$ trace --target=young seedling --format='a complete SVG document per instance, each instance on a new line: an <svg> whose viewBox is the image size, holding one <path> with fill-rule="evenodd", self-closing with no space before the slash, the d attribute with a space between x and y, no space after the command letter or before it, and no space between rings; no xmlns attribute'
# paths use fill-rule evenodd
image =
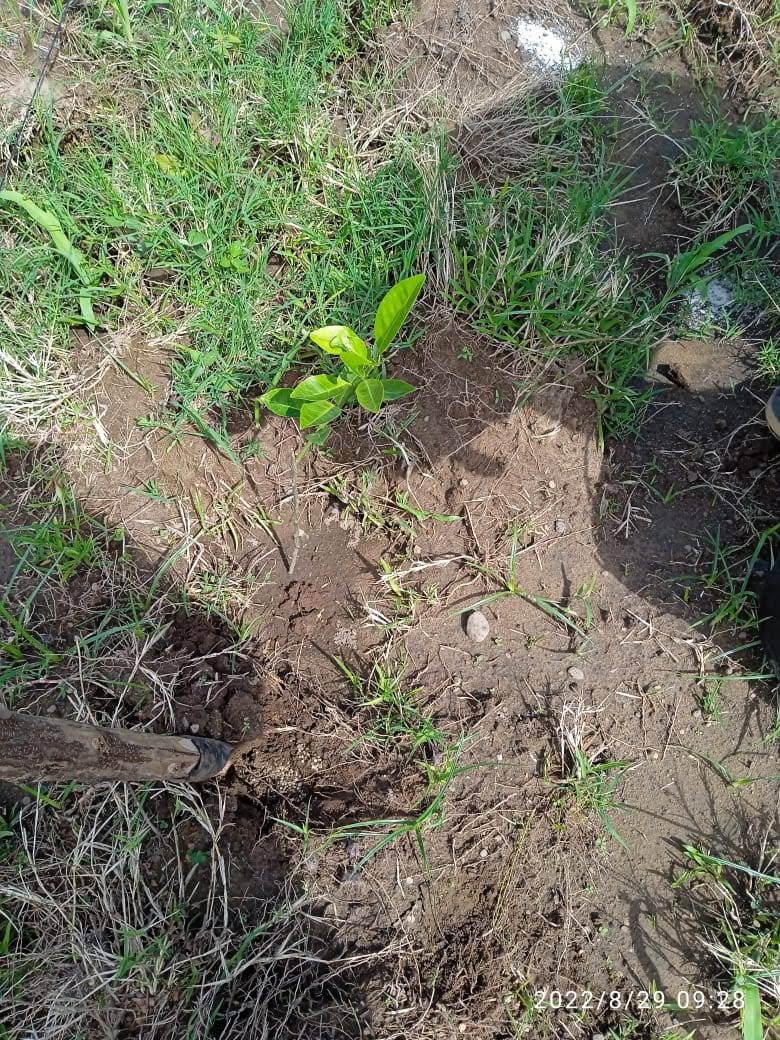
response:
<svg viewBox="0 0 780 1040"><path fill-rule="evenodd" d="M581 619L573 611L546 598L532 593L521 587L517 580L517 571L520 531L516 528L513 533L507 572L503 572L485 565L473 559L466 559L465 565L478 572L500 587L495 591L459 610L459 614L471 613L489 604L508 597L517 597L526 601L556 620L567 629L585 639L587 634L578 623Z"/></svg>
<svg viewBox="0 0 780 1040"><path fill-rule="evenodd" d="M333 422L340 417L344 408L355 402L366 411L377 415L383 404L397 400L417 389L403 380L385 378L385 356L415 303L425 281L425 275L417 275L405 279L393 286L381 301L375 316L373 345L369 346L353 329L343 325L325 326L310 333L310 339L324 355L337 357L341 363L337 373L317 372L304 378L294 388L273 388L258 399L273 413L296 420L301 429L313 429L309 442L322 445L327 439Z"/></svg>
<svg viewBox="0 0 780 1040"><path fill-rule="evenodd" d="M596 813L610 837L625 848L625 842L616 829L612 819L613 813L622 807L616 795L630 765L628 761L606 759L604 746L587 749L590 718L602 709L587 708L581 699L578 703L564 703L559 726L561 777L556 784L571 795L578 809L584 813Z"/></svg>

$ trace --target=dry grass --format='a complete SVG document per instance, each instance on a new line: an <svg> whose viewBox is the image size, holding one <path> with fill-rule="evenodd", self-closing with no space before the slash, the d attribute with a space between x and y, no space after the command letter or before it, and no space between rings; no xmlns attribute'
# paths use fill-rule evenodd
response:
<svg viewBox="0 0 780 1040"><path fill-rule="evenodd" d="M4 1004L4 1036L70 1040L76 1036L199 1037L218 1035L224 1039L269 1036L311 1038L331 1036L356 1014L340 993L365 957L350 957L336 951L316 900L297 894L292 876L277 897L245 899L240 916L231 910L231 863L224 852L225 798L219 791L207 798L191 787L136 788L125 785L103 785L85 790L80 796L39 792L21 811L11 830L19 842L13 850L8 842L0 866L0 931L6 938L0 957L0 980L14 998Z"/></svg>

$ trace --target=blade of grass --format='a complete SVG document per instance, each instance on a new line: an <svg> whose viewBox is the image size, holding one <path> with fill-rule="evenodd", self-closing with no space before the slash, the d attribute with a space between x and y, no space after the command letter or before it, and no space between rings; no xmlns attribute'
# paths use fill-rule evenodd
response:
<svg viewBox="0 0 780 1040"><path fill-rule="evenodd" d="M56 250L70 265L84 287L79 296L80 309L84 321L91 330L95 327L96 321L89 291L92 285L92 281L84 266L85 257L72 243L65 233L59 220L53 213L40 207L29 197L12 190L1 190L0 201L10 202L21 209L41 228L48 233Z"/></svg>

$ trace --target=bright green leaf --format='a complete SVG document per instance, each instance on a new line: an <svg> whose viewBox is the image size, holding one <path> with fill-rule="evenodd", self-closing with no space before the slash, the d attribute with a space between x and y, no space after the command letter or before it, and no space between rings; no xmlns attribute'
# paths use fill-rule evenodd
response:
<svg viewBox="0 0 780 1040"><path fill-rule="evenodd" d="M375 349L380 356L385 352L399 331L416 301L425 281L425 275L415 275L399 282L389 290L379 305L375 320Z"/></svg>
<svg viewBox="0 0 780 1040"><path fill-rule="evenodd" d="M382 383L384 391L384 400L387 402L395 401L415 391L417 388L407 382L397 379L383 379Z"/></svg>
<svg viewBox="0 0 780 1040"><path fill-rule="evenodd" d="M294 400L300 400L311 401L331 397L338 392L350 387L349 383L344 379L326 374L314 374L300 381L293 390L291 395Z"/></svg>
<svg viewBox="0 0 780 1040"><path fill-rule="evenodd" d="M12 190L1 190L0 201L11 202L20 208L40 227L48 233L57 252L67 260L84 287L79 296L80 310L85 323L92 329L97 324L92 305L90 293L86 290L93 284L84 266L84 256L70 241L56 215L39 207L29 197Z"/></svg>
<svg viewBox="0 0 780 1040"><path fill-rule="evenodd" d="M384 398L384 389L382 381L378 379L364 379L356 385L355 391L358 402L364 409L370 412L375 413L379 412Z"/></svg>
<svg viewBox="0 0 780 1040"><path fill-rule="evenodd" d="M754 229L752 224L745 224L721 234L714 239L696 246L678 255L670 265L668 280L669 290L674 291L685 287L692 279L706 264L710 257L738 236Z"/></svg>
<svg viewBox="0 0 780 1040"><path fill-rule="evenodd" d="M158 166L164 173L172 175L178 174L180 170L179 164L174 157L166 153L156 153L154 156L155 161Z"/></svg>
<svg viewBox="0 0 780 1040"><path fill-rule="evenodd" d="M363 358L356 354L349 351L345 351L340 354L340 359L347 369L357 374L362 374L374 367L370 359Z"/></svg>
<svg viewBox="0 0 780 1040"><path fill-rule="evenodd" d="M354 354L364 360L368 360L368 348L364 341L348 326L325 326L310 333L310 339L318 346L327 353L340 356L347 352Z"/></svg>
<svg viewBox="0 0 780 1040"><path fill-rule="evenodd" d="M308 401L302 405L300 412L300 425L301 429L308 428L314 426L318 427L332 422L340 413L340 408L325 400Z"/></svg>
<svg viewBox="0 0 780 1040"><path fill-rule="evenodd" d="M270 411L280 416L292 418L298 418L300 413L301 407L300 402L293 400L291 388L276 388L268 391L259 398L260 402Z"/></svg>
<svg viewBox="0 0 780 1040"><path fill-rule="evenodd" d="M743 1040L763 1040L764 1032L762 1015L760 991L755 981L746 978L742 980L741 988L744 996L744 1005L741 1016L742 1032Z"/></svg>
<svg viewBox="0 0 780 1040"><path fill-rule="evenodd" d="M626 36L630 36L635 26L638 13L637 0L625 0L625 2L627 13Z"/></svg>

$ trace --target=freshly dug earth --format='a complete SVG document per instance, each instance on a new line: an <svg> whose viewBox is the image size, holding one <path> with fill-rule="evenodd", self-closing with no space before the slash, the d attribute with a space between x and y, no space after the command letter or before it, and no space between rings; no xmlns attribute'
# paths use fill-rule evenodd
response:
<svg viewBox="0 0 780 1040"><path fill-rule="evenodd" d="M371 973L365 1035L405 1035L397 1018L438 1036L466 1025L471 1036L503 1036L514 993L540 989L645 990L653 983L673 994L701 984L701 956L669 886L684 843L748 862L774 822L774 782L731 787L706 762L722 762L734 777L773 775L775 752L765 741L775 715L760 686L739 679L739 656L689 626L680 577L700 573L707 561L705 535L721 529L738 545L745 521L771 512L779 457L759 421L762 384L735 377L739 344L713 343L724 363L707 384L662 391L641 440L604 455L597 444L587 381L574 368L560 372L523 407L513 407L520 373L453 325L432 335L417 356L437 393L420 390L409 437L421 462L409 473L376 460L375 500L387 505L401 489L420 509L438 509L457 520L416 525L412 536L392 525L365 534L356 512L318 489L332 465L312 459L297 472L302 501L279 505L274 539L256 530L245 535L251 555L263 541L271 575L245 607L257 634L239 655L214 623L178 610L164 640L145 658L145 668L168 679L173 728L248 744L224 785L232 807L228 832L236 897L281 885L281 863L295 861L298 841L283 820L325 836L331 827L414 815L426 798L423 777L404 760L360 745L362 716L332 659L338 656L363 673L383 639L366 608L392 612L379 561L398 562L404 588L418 603L394 641L394 656L409 663L409 682L424 687L426 707L453 739L465 738L458 764L470 767L448 789L442 823L424 834L425 861L411 840L392 844L358 867L381 833L369 827L306 858L308 883L330 900L341 940L368 952L400 944L409 950ZM569 720L582 726L584 751L601 761L624 760L629 768L611 819L621 845L559 785L561 732ZM577 637L520 596L500 599L483 608L491 633L484 643L469 641L460 611L494 589L464 560L506 570L508 531L519 531L516 576L523 590L572 607L588 626L586 638ZM262 468L283 485L290 431L281 423L261 431L268 460ZM702 717L701 698L708 682L722 684L720 723ZM122 520L127 533L149 531L138 508ZM86 501L117 477L95 474L83 493ZM287 572L295 529L306 531L292 576ZM132 711L138 719L155 717L154 700ZM700 1036L720 1036L715 1024L700 1024ZM153 728L167 731L172 722L157 713ZM225 552L213 537L203 551ZM353 448L336 441L334 457Z"/></svg>

